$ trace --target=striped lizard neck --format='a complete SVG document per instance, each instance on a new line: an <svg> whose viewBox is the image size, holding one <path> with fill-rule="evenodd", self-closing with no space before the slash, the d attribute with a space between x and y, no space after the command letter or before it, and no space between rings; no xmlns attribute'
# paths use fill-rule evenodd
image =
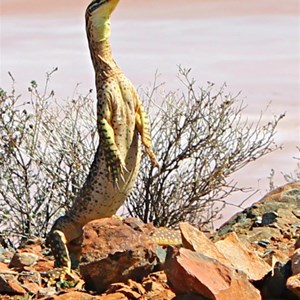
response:
<svg viewBox="0 0 300 300"><path fill-rule="evenodd" d="M106 78L116 72L120 70L113 58L109 39L111 34L111 30L109 17L103 16L95 18L91 18L87 10L86 21L86 29L89 46L92 60L97 77L98 76Z"/></svg>

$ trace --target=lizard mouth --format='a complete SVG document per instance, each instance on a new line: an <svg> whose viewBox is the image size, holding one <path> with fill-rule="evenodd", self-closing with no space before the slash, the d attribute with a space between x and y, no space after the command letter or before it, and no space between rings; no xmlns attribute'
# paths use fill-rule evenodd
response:
<svg viewBox="0 0 300 300"><path fill-rule="evenodd" d="M88 11L91 13L97 9L101 6L109 2L109 0L94 0L88 7Z"/></svg>

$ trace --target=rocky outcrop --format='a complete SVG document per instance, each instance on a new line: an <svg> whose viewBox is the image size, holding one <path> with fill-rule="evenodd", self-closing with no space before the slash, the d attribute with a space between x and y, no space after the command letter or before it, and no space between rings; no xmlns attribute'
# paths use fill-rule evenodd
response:
<svg viewBox="0 0 300 300"><path fill-rule="evenodd" d="M299 297L300 300L300 238L299 238L296 243L296 249L293 254L291 258L291 264L292 276L288 278L287 283L287 287L291 292Z"/></svg>
<svg viewBox="0 0 300 300"><path fill-rule="evenodd" d="M287 185L268 194L260 201L236 215L223 225L216 233L210 234L204 233L187 223L180 223L181 246L159 247L156 242L168 231L157 234L157 230L152 225L143 223L135 219L123 220L112 218L93 221L85 226L82 247L82 255L78 270L78 278L75 271L62 282L57 282L54 286L48 284L45 274L53 269L53 259L48 256L40 241L13 252L0 247L0 299L18 299L18 297L35 297L41 299L76 299L125 300L129 299L154 300L205 300L209 299L220 300L260 299L265 300L278 299L291 300L300 299L300 182ZM178 233L173 233L163 241L174 241L178 239Z"/></svg>
<svg viewBox="0 0 300 300"><path fill-rule="evenodd" d="M245 246L253 253L255 253L272 267L272 272L268 274L264 280L255 284L261 289L263 299L298 299L297 292L297 278L297 274L290 279L287 278L292 277L291 258L296 248L300 246L298 241L300 234L300 182L295 182L276 189L268 194L255 204L234 216L219 229L214 237L215 242L224 238L234 232Z"/></svg>

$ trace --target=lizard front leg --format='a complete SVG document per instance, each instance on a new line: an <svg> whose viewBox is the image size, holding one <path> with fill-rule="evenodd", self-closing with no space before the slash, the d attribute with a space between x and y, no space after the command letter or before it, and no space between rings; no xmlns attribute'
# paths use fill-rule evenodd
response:
<svg viewBox="0 0 300 300"><path fill-rule="evenodd" d="M159 167L156 157L152 149L152 145L150 132L150 128L149 119L147 114L144 110L143 106L140 100L138 98L137 105L135 119L138 132L140 133L142 142L145 147L145 150L149 157L153 166Z"/></svg>
<svg viewBox="0 0 300 300"><path fill-rule="evenodd" d="M100 139L100 145L103 150L107 165L108 173L110 174L114 186L117 186L118 184L119 177L123 175L124 171L128 172L127 171L124 159L123 159L115 141L115 135L114 131L112 127L105 118L101 118L103 119L98 120L98 127Z"/></svg>

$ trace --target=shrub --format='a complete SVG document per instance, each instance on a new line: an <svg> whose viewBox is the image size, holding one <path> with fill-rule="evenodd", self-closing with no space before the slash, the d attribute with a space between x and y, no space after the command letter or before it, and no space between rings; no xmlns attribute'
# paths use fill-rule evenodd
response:
<svg viewBox="0 0 300 300"><path fill-rule="evenodd" d="M47 88L52 72L47 75L45 87L40 92L36 82L32 80L29 90L29 99L21 102L21 97L17 96L14 89L9 94L1 90L0 95L0 195L0 227L4 236L10 238L11 243L33 236L45 236L53 220L70 206L79 189L82 185L88 171L98 140L96 133L93 104L90 94L86 95L62 104L55 102L54 97L54 92Z"/></svg>
<svg viewBox="0 0 300 300"><path fill-rule="evenodd" d="M143 159L136 187L126 202L126 206L131 216L137 216L145 222L152 222L157 226L174 226L181 221L188 221L199 226L209 223L216 219L220 211L225 207L227 197L233 193L248 191L243 187L239 187L235 181L229 179L231 175L251 162L273 151L278 148L273 141L277 124L285 115L275 116L272 120L262 124L262 113L255 124L241 118L244 107L243 103L238 99L239 95L234 96L225 93L225 85L218 91L214 93L214 85L209 83L207 88L196 89L194 80L190 78L190 70L179 68L179 77L185 88L182 94L172 92L162 97L162 103L157 109L152 123L153 141L155 151L161 164L159 170L154 169L147 161ZM146 94L148 103L152 102L153 95L159 90L155 87Z"/></svg>
<svg viewBox="0 0 300 300"><path fill-rule="evenodd" d="M136 186L126 202L126 207L129 214L160 226L174 226L180 221L189 221L198 225L213 221L226 203L226 197L232 193L247 190L228 179L231 174L253 161L278 148L273 142L276 127L283 114L262 125L261 116L257 123L251 123L242 120L243 103L238 100L238 96L225 95L225 85L218 92L214 92L214 85L196 90L195 81L190 79L189 70L179 68L179 76L186 90L180 95L173 92L159 96L160 86L155 86L143 95L152 118L153 145L160 164L160 169L153 168L147 158L143 158ZM45 86L41 91L35 81L31 82L28 100L16 95L14 88L11 93L0 90L0 203L1 207L0 220L1 235L12 244L32 236L45 236L54 220L70 206L86 177L98 143L94 108L96 103L90 92L85 96L80 95L70 101L57 103L53 91L49 90L49 79L55 70L47 74ZM154 101L161 104L153 106L153 97L159 98Z"/></svg>

